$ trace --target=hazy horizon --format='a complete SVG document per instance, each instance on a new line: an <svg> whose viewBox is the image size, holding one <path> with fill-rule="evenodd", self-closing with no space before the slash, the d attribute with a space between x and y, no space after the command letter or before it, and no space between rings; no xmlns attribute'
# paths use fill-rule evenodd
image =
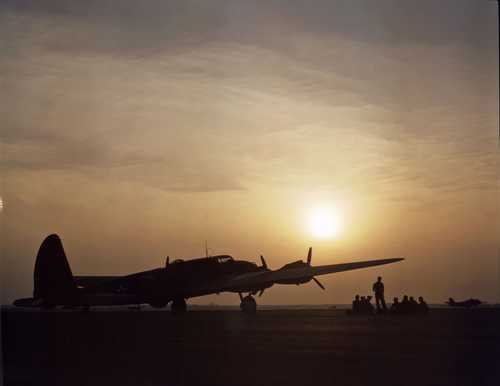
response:
<svg viewBox="0 0 500 386"><path fill-rule="evenodd" d="M66 2L55 0L42 3L34 1L5 1L0 4L0 50L1 182L1 303L31 295L34 258L45 235L59 233L74 274L126 274L164 265L164 257L187 258L205 255L205 239L211 254L229 254L258 263L262 253L271 269L306 256L309 245L313 247L313 265L404 256L402 263L320 277L326 292L311 283L300 286L274 286L258 299L259 304L304 304L347 303L356 292L368 294L377 275L383 275L388 299L407 293L437 304L447 299L476 297L492 302L500 302L500 169L498 119L498 26L496 2L458 0L436 1L271 1L267 2L229 1L110 1ZM238 294L221 294L188 300L194 304L239 304ZM311 215L328 213L335 224L311 224Z"/></svg>

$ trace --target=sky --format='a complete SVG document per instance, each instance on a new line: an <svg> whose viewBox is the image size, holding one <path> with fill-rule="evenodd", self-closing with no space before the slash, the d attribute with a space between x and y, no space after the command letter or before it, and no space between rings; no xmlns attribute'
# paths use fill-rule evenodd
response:
<svg viewBox="0 0 500 386"><path fill-rule="evenodd" d="M313 246L313 265L404 256L402 263L320 277L326 292L311 283L300 286L275 286L259 299L260 304L320 304L349 302L355 293L369 294L376 276L383 275L387 296L422 295L431 302L473 297L500 302L500 170L498 117L498 26L496 2L460 0L426 1L223 1L46 1L7 0L0 3L0 150L1 241L0 299L3 304L32 295L34 258L42 239L50 233L60 234L74 274L124 274L162 266L166 256L185 259L205 255L205 239L211 254L226 254L256 262L262 253L272 269L306 256L308 247ZM334 216L335 231L319 239L310 224L311 213ZM191 299L191 303L239 304L237 294L224 294Z"/></svg>

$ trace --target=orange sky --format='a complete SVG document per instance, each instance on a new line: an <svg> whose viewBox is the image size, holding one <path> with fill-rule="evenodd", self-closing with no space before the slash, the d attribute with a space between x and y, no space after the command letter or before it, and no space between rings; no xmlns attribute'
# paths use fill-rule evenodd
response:
<svg viewBox="0 0 500 386"><path fill-rule="evenodd" d="M57 0L41 7L35 1L5 2L0 6L0 50L1 182L1 294L3 303L31 294L34 257L43 238L54 231L62 237L74 274L123 274L163 265L165 255L186 258L204 255L204 240L208 240L211 253L227 253L257 262L262 252L273 269L306 255L308 246L314 247L313 264L404 256L404 263L322 277L326 292L311 284L300 286L275 286L258 301L263 304L348 303L354 293L368 293L377 274L383 275L389 297L406 293L440 302L451 296L500 301L500 178L498 134L498 73L497 4L488 1L376 2L318 1L313 6L280 1L257 5L241 0L210 3L166 1L75 3L65 6ZM318 206L333 206L343 225L335 238L316 239L306 225L311 210ZM198 303L238 304L237 295L228 294L191 300Z"/></svg>

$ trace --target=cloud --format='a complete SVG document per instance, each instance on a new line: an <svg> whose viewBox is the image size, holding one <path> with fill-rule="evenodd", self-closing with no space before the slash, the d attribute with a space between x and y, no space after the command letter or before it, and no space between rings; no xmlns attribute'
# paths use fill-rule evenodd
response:
<svg viewBox="0 0 500 386"><path fill-rule="evenodd" d="M5 2L1 13L3 29L11 36L0 62L6 93L0 107L2 117L2 170L64 170L96 176L111 175L171 191L210 191L240 189L258 183L276 182L288 186L372 186L374 191L392 189L395 184L453 190L460 186L495 188L495 156L489 143L497 90L490 86L496 63L472 38L489 35L489 23L472 31L471 19L484 17L485 8L461 1L455 8L428 3L401 6L393 2L357 4L341 1L334 4L319 2L316 8L297 2L256 4L246 2L184 3L152 1L140 6L127 1L116 4L111 2L70 3L55 1L43 7L36 2ZM471 173L466 184L449 171L455 167ZM464 16L463 9L475 10L474 17ZM428 20L424 29L412 18ZM446 24L441 22L446 11Z"/></svg>
<svg viewBox="0 0 500 386"><path fill-rule="evenodd" d="M243 0L231 1L227 0L206 2L193 0L185 1L166 1L152 0L139 3L131 0L119 1L103 1L69 2L61 0L46 1L42 4L34 0L3 1L1 11L9 16L20 16L35 33L38 27L34 20L42 20L44 33L36 38L46 49L63 50L74 52L88 51L124 55L154 55L159 52L196 46L217 40L228 40L245 44L251 42L276 49L301 50L293 42L302 34L306 33L320 39L328 35L336 35L350 40L378 44L406 45L410 44L433 45L467 44L474 47L488 43L481 38L494 35L495 5L490 2L473 2L465 0L442 1L437 4L433 1L408 2L402 3L396 0L354 2L346 0L331 1L321 0L310 3L295 1L248 2ZM73 29L71 37L62 33L69 25ZM484 23L489 18L492 23Z"/></svg>

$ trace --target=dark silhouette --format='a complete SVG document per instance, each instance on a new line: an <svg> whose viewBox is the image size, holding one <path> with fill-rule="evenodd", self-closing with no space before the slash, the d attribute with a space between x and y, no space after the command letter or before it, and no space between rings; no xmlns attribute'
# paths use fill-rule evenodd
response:
<svg viewBox="0 0 500 386"><path fill-rule="evenodd" d="M397 314L401 313L401 304L399 301L398 297L394 297L393 302L392 306L391 304L390 312L393 314Z"/></svg>
<svg viewBox="0 0 500 386"><path fill-rule="evenodd" d="M360 300L360 314L367 315L373 314L373 306L371 303L371 298L373 297L369 296L365 297L366 296L362 296Z"/></svg>
<svg viewBox="0 0 500 386"><path fill-rule="evenodd" d="M211 256L184 261L179 259L171 262L168 256L163 267L123 276L73 276L59 236L51 234L42 242L35 261L33 298L17 299L13 305L24 307L40 307L51 308L56 306L77 307L87 308L96 305L133 305L148 304L156 308L161 308L172 302L171 309L173 313L184 313L187 308L186 299L194 297L223 292L232 292L240 294L242 311L255 313L256 303L253 295L257 294L262 295L265 289L277 284L300 284L313 281L324 290L323 286L314 276L392 263L403 260L399 258L317 266L311 266L312 251L310 247L306 263L301 260L287 264L280 269L274 270L269 269L263 257L261 266L249 261L238 261L227 255Z"/></svg>
<svg viewBox="0 0 500 386"><path fill-rule="evenodd" d="M424 300L422 296L419 296L418 301L418 312L421 314L428 314L429 310L429 308L427 304Z"/></svg>
<svg viewBox="0 0 500 386"><path fill-rule="evenodd" d="M429 308L427 304L421 295L418 299L418 304L412 296L409 297L405 294L402 301L400 303L398 297L394 297L390 310L391 314L428 314Z"/></svg>
<svg viewBox="0 0 500 386"><path fill-rule="evenodd" d="M373 291L375 295L375 297L377 312L385 312L388 310L387 309L384 296L384 284L382 283L382 279L379 275L376 282L373 285Z"/></svg>
<svg viewBox="0 0 500 386"><path fill-rule="evenodd" d="M352 313L358 314L360 311L360 295L356 295L355 298L352 303Z"/></svg>
<svg viewBox="0 0 500 386"><path fill-rule="evenodd" d="M371 303L371 296L362 296L356 295L355 298L352 303L352 310L348 310L347 314L350 315L369 315L373 314L374 310L374 308L372 304Z"/></svg>
<svg viewBox="0 0 500 386"><path fill-rule="evenodd" d="M476 307L482 304L482 302L478 299L471 298L467 300L455 302L453 298L450 297L448 301L445 303L452 307L458 307L469 308Z"/></svg>
<svg viewBox="0 0 500 386"><path fill-rule="evenodd" d="M249 295L248 295L244 297L240 294L240 298L241 302L240 305L240 309L244 312L250 314L255 314L257 309L257 304L253 296Z"/></svg>
<svg viewBox="0 0 500 386"><path fill-rule="evenodd" d="M400 313L402 314L406 314L410 313L410 307L409 299L407 295L404 295L400 307Z"/></svg>
<svg viewBox="0 0 500 386"><path fill-rule="evenodd" d="M366 301L366 313L369 314L373 314L374 312L374 308L371 302L372 296L367 296Z"/></svg>
<svg viewBox="0 0 500 386"><path fill-rule="evenodd" d="M418 308L418 304L416 301L413 297L414 296L410 296L409 299L409 313L414 314L418 312L419 306Z"/></svg>

